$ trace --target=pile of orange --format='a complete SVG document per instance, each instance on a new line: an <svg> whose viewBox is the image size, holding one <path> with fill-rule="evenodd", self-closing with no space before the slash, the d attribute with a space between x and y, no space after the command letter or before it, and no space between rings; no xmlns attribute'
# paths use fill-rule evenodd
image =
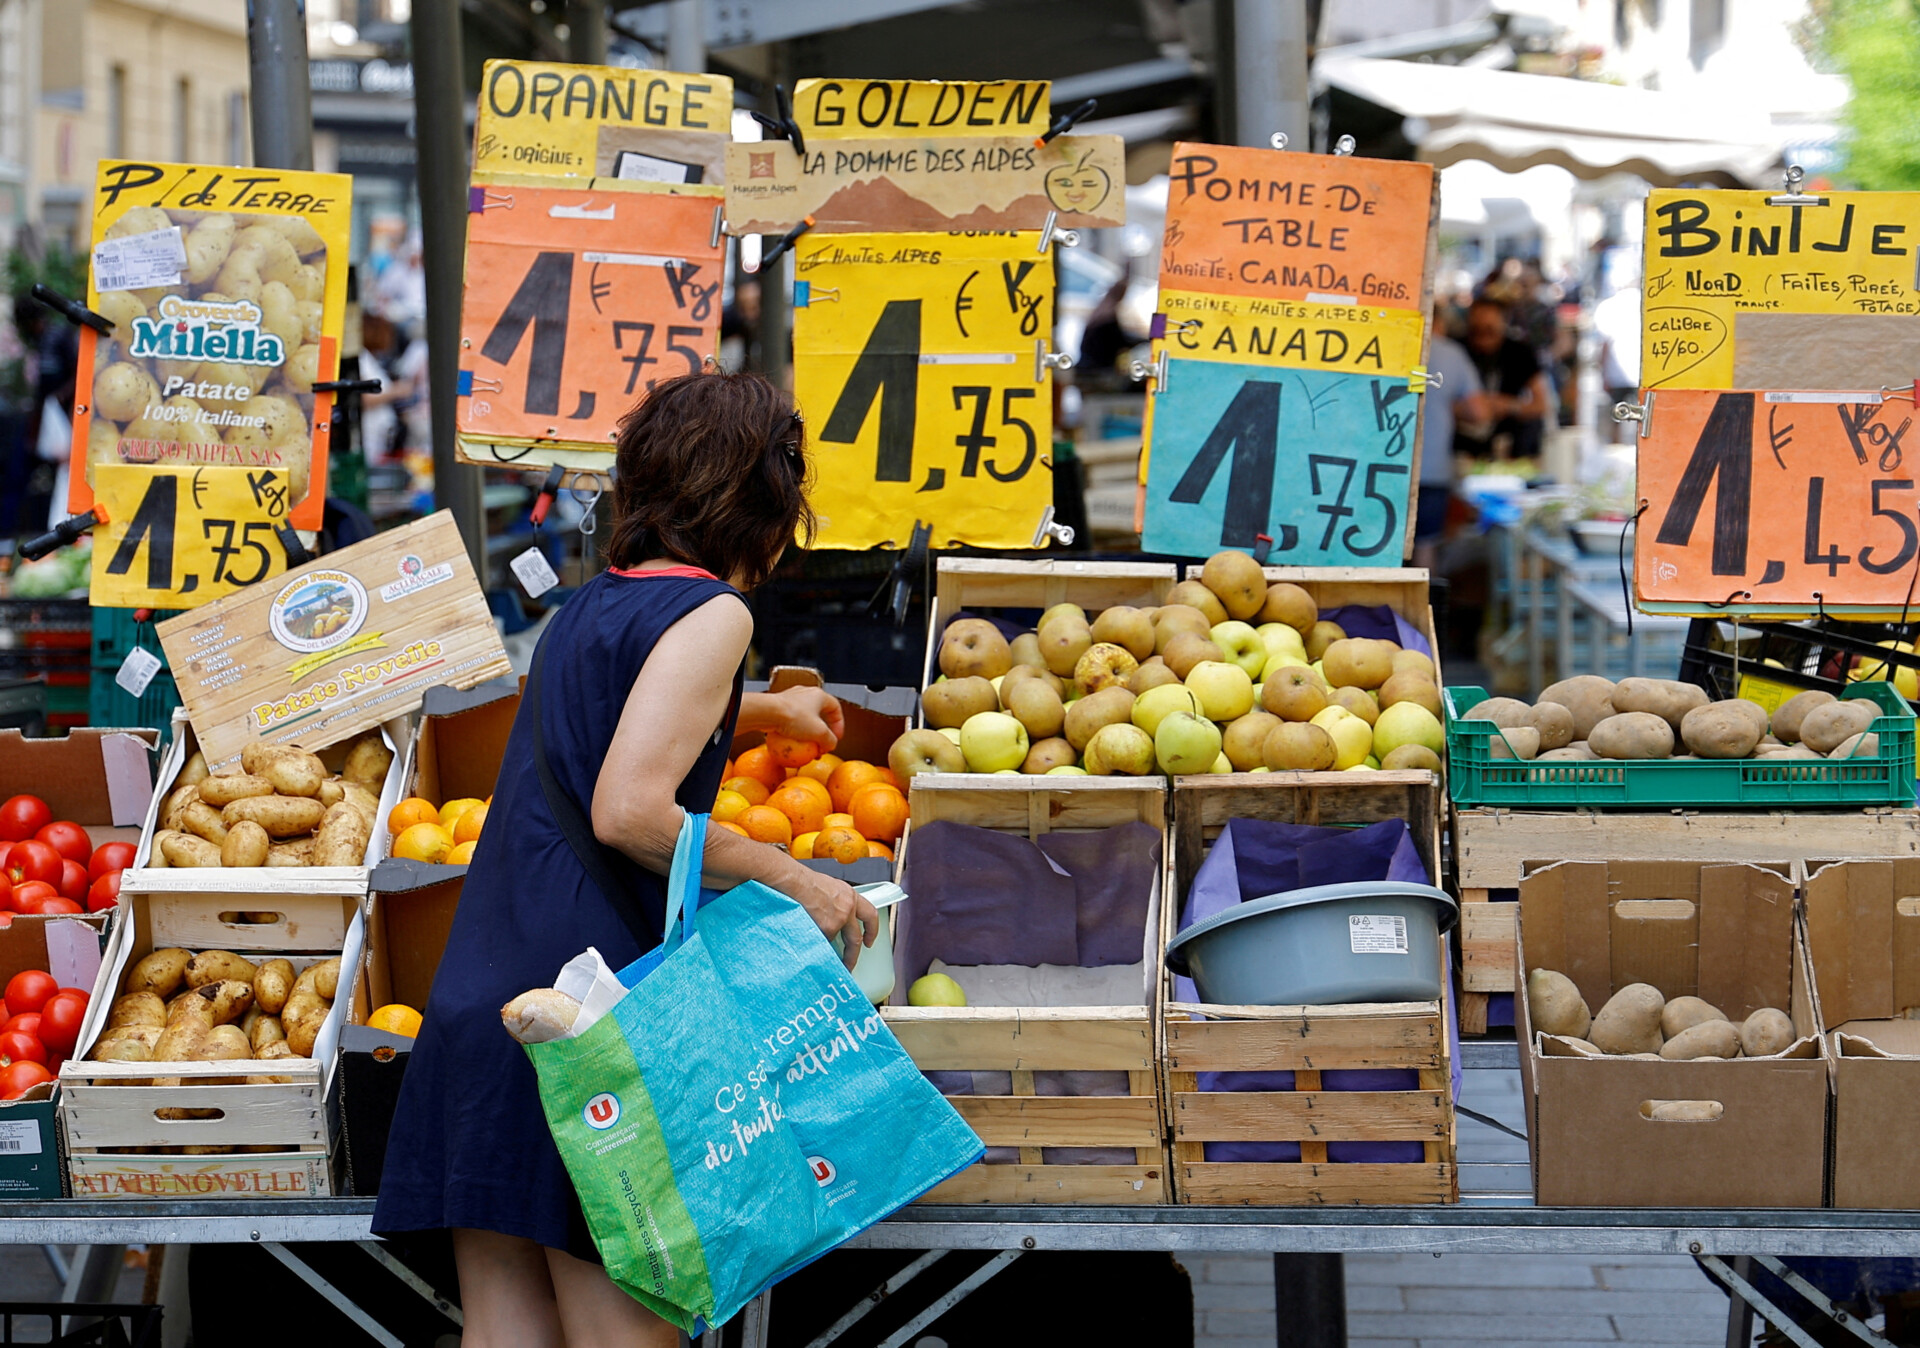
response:
<svg viewBox="0 0 1920 1348"><path fill-rule="evenodd" d="M423 797L410 797L401 801L390 813L388 823L394 857L433 863L469 864L486 820L491 801L491 795L483 800L476 798L458 798L438 807Z"/></svg>
<svg viewBox="0 0 1920 1348"><path fill-rule="evenodd" d="M890 768L821 752L816 744L771 735L765 745L747 749L729 763L712 809L713 823L755 840L787 848L795 858L852 861L870 856L890 859L908 818L907 797Z"/></svg>

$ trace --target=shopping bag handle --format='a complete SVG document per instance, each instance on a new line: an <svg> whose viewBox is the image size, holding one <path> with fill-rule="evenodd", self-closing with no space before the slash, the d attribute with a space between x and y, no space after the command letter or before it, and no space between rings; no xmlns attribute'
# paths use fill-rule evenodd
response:
<svg viewBox="0 0 1920 1348"><path fill-rule="evenodd" d="M685 811L667 880L663 946L667 954L680 947L692 934L696 915L702 900L701 877L709 815Z"/></svg>

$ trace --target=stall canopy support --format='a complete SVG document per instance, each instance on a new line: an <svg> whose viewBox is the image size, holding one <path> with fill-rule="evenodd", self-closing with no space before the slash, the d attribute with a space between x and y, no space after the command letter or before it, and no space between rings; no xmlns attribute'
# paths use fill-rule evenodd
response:
<svg viewBox="0 0 1920 1348"><path fill-rule="evenodd" d="M1265 147L1272 132L1285 132L1291 145L1301 150L1310 147L1309 96L1307 57L1307 17L1305 0L1231 0L1233 69L1234 137L1239 145Z"/></svg>
<svg viewBox="0 0 1920 1348"><path fill-rule="evenodd" d="M569 61L580 64L605 65L608 59L608 33L606 0L568 0L566 7L566 21L568 25L567 48Z"/></svg>
<svg viewBox="0 0 1920 1348"><path fill-rule="evenodd" d="M311 94L305 22L299 0L248 0L248 30L250 61L250 113L254 163L264 167L302 171L313 171Z"/></svg>

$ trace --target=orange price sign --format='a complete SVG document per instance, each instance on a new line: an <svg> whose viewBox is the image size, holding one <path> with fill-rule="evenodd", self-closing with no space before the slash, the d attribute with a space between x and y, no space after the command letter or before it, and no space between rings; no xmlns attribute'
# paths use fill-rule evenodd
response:
<svg viewBox="0 0 1920 1348"><path fill-rule="evenodd" d="M1636 593L1643 602L1669 610L1768 607L1806 611L1852 605L1900 607L1920 592L1920 434L1914 434L1915 405L1877 393L1660 390L1653 394L1647 434L1638 444L1638 490L1647 507L1638 520L1635 542Z"/></svg>
<svg viewBox="0 0 1920 1348"><path fill-rule="evenodd" d="M617 423L659 380L699 371L716 346L721 306L722 254L715 199L620 190L603 181L590 191L476 177L471 193L461 350L459 432L464 459L483 464L548 464L606 472Z"/></svg>

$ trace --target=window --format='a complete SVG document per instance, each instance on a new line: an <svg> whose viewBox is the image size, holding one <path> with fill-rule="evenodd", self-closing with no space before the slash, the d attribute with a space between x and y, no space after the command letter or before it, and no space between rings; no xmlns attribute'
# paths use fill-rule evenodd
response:
<svg viewBox="0 0 1920 1348"><path fill-rule="evenodd" d="M186 162L192 158L191 145L192 90L190 80L183 77L178 80L175 87L173 116L174 120L173 158L177 162Z"/></svg>
<svg viewBox="0 0 1920 1348"><path fill-rule="evenodd" d="M113 159L123 158L127 155L126 126L127 72L125 66L116 64L110 67L107 106L107 157Z"/></svg>
<svg viewBox="0 0 1920 1348"><path fill-rule="evenodd" d="M234 165L244 165L248 160L248 117L247 94L243 91L234 91L228 97L227 150L226 161Z"/></svg>

